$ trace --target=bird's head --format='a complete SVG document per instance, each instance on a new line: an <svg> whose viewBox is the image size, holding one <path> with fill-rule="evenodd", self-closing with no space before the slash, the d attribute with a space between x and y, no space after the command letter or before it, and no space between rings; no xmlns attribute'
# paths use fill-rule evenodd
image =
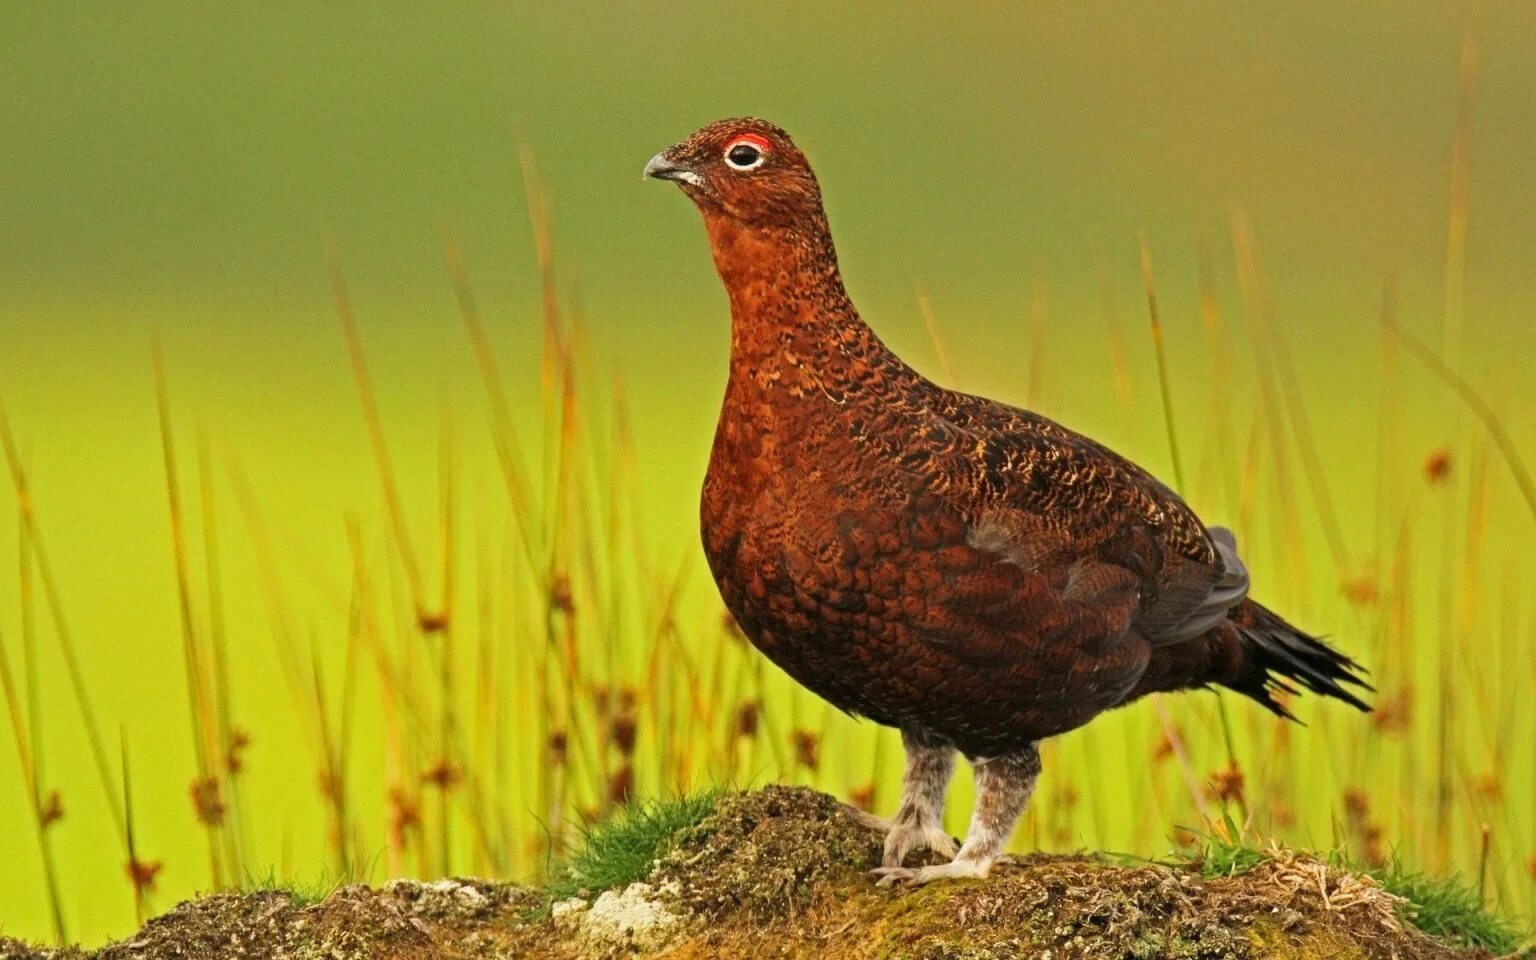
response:
<svg viewBox="0 0 1536 960"><path fill-rule="evenodd" d="M646 177L675 181L709 219L723 217L749 228L789 228L821 220L821 193L808 161L782 128L757 118L737 118L714 122L652 158L643 171Z"/></svg>

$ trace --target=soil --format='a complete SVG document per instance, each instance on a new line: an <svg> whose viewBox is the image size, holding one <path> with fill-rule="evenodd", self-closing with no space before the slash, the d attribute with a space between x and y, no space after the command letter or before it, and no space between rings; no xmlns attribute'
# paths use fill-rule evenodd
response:
<svg viewBox="0 0 1536 960"><path fill-rule="evenodd" d="M307 906L285 892L222 894L182 904L127 940L93 951L42 948L0 938L0 960L267 960L573 960L749 958L952 960L1249 960L1376 960L1467 960L1488 955L1439 944L1398 919L1396 900L1367 879L1285 852L1240 877L1204 879L1188 867L1120 864L1085 855L1034 855L998 866L986 880L941 883L914 890L877 889L866 873L878 860L880 838L831 797L803 789L772 787L726 798L704 822L682 833L645 882L552 904L539 890L480 880L400 881L378 889L352 885Z"/></svg>

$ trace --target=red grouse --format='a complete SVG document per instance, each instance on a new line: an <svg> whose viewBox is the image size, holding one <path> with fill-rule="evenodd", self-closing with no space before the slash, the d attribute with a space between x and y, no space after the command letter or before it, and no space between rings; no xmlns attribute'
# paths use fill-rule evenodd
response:
<svg viewBox="0 0 1536 960"><path fill-rule="evenodd" d="M732 314L730 372L702 497L702 534L709 565L729 610L755 646L800 683L845 711L900 729L907 754L902 801L887 829L881 883L984 876L1003 851L1040 773L1038 743L1149 693L1225 686L1286 717L1274 694L1296 685L1368 709L1344 684L1365 688L1358 665L1247 597L1248 576L1227 530L1206 527L1181 499L1147 472L1108 449L1037 414L935 385L896 356L861 319L843 286L818 183L805 157L780 127L746 117L713 123L649 161L646 175L676 182L701 211ZM978 798L967 836L959 849L940 827L943 798L957 750L973 763ZM906 869L906 855L925 848L953 859L942 866Z"/></svg>

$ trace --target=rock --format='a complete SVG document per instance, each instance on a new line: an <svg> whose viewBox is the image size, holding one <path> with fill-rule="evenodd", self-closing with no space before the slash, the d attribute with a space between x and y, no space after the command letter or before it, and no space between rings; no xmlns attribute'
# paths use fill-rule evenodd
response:
<svg viewBox="0 0 1536 960"><path fill-rule="evenodd" d="M579 898L574 898L551 904L551 916L555 925L563 931L574 934L580 930L582 919L591 906L586 900Z"/></svg>
<svg viewBox="0 0 1536 960"><path fill-rule="evenodd" d="M659 890L646 883L633 883L621 891L604 891L586 911L579 914L579 934L587 951L595 956L656 953L674 943L682 933L685 925L684 918L662 898L675 899L677 889Z"/></svg>

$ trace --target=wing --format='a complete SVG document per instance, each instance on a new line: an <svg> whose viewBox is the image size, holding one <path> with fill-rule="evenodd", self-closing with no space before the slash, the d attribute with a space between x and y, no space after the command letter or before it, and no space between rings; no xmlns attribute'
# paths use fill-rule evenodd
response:
<svg viewBox="0 0 1536 960"><path fill-rule="evenodd" d="M1171 644L1199 636L1218 624L1247 594L1248 578L1229 531L1207 529L1186 503L1144 469L1093 441L1039 415L968 394L942 390L935 411L973 441L969 451L971 490L977 509L972 543L1030 569L1090 561L1127 570L1137 579L1140 603L1134 627L1154 645Z"/></svg>
<svg viewBox="0 0 1536 960"><path fill-rule="evenodd" d="M1066 564L1047 563L1028 568L972 544L974 527L944 495L914 485L903 509L874 511L853 507L803 518L786 532L795 540L768 569L784 580L760 592L794 610L785 630L798 637L816 634L817 642L795 650L778 650L781 666L840 706L897 725L911 723L941 732L970 754L984 757L1073 728L1128 697L1150 662L1151 645L1130 626L1138 608L1139 586L1136 577L1123 567L1082 558Z"/></svg>

